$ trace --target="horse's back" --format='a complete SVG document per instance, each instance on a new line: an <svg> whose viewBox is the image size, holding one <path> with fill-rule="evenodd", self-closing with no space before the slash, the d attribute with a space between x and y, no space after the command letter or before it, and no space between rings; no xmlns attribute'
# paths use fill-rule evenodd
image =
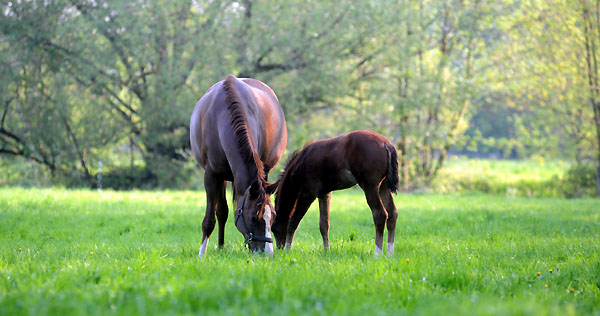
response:
<svg viewBox="0 0 600 316"><path fill-rule="evenodd" d="M190 141L195 159L204 169L212 164L218 164L226 167L227 160L223 142L234 139L233 128L227 102L227 94L224 90L224 81L229 80L235 84L240 103L241 111L245 117L245 121L248 126L250 141L256 146L255 151L270 169L277 163L283 154L287 141L287 132L283 112L273 91L265 84L257 80L245 78L241 80L231 75L225 79L214 84L197 103L192 114L190 125ZM275 111L276 115L268 114Z"/></svg>
<svg viewBox="0 0 600 316"><path fill-rule="evenodd" d="M279 102L278 98L274 92L269 86L258 80L250 78L241 78L240 80L250 86L256 89L258 89L264 91L274 97L277 102Z"/></svg>
<svg viewBox="0 0 600 316"><path fill-rule="evenodd" d="M246 100L251 100L251 104L248 104L247 112L248 118L248 123L253 131L255 150L265 165L266 169L271 170L279 161L283 155L287 144L287 130L285 118L282 108L277 97L271 88L259 80L248 78L238 79L238 86L244 94L249 93Z"/></svg>

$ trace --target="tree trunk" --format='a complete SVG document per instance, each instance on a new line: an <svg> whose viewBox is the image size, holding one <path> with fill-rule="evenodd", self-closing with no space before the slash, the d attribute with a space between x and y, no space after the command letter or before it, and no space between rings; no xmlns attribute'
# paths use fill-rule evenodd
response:
<svg viewBox="0 0 600 316"><path fill-rule="evenodd" d="M589 96L589 100L594 112L594 120L596 131L596 142L598 146L596 176L596 195L600 197L600 101L598 75L598 69L596 56L597 52L596 39L594 36L594 25L593 16L590 16L589 8L587 1L581 1L584 26L585 47L586 55L587 75L590 95ZM600 28L598 24L600 21L595 21L596 27Z"/></svg>
<svg viewBox="0 0 600 316"><path fill-rule="evenodd" d="M60 116L67 132L72 141L83 172L83 178L87 183L91 183L91 176L85 161L84 155L80 147L76 136L73 132L66 117L61 113Z"/></svg>
<svg viewBox="0 0 600 316"><path fill-rule="evenodd" d="M400 171L401 175L402 190L406 191L409 187L409 162L407 154L408 154L407 149L406 142L407 140L405 135L403 135L399 143L398 142L398 147L400 151Z"/></svg>

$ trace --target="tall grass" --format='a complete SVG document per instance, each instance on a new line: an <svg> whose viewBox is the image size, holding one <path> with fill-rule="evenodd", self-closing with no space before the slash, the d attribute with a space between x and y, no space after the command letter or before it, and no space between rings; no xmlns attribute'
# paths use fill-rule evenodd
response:
<svg viewBox="0 0 600 316"><path fill-rule="evenodd" d="M0 315L95 314L290 314L374 315L379 314L600 314L600 214L598 200L529 199L481 195L397 195L396 202L400 213L396 239L396 254L390 258L373 259L374 230L371 216L361 190L349 190L333 193L331 218L331 251L323 252L318 228L318 213L314 204L299 228L292 251L276 251L274 259L250 254L242 245L242 236L228 220L225 249L216 250L214 235L206 258L201 261L197 257L205 197L201 192L102 192L49 189L0 189Z"/></svg>

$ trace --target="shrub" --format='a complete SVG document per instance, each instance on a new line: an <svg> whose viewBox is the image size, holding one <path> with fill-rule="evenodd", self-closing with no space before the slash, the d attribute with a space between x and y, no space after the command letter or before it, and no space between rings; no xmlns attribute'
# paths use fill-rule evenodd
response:
<svg viewBox="0 0 600 316"><path fill-rule="evenodd" d="M108 172L102 172L101 181L102 188L110 188L116 190L129 190L135 188L140 188L144 189L155 188L158 186L158 180L156 176L146 168L143 166L136 166L132 167L129 166L125 167L113 167ZM98 181L96 180L94 187L98 187ZM95 179L99 179L96 174Z"/></svg>
<svg viewBox="0 0 600 316"><path fill-rule="evenodd" d="M596 186L596 170L592 165L586 164L583 164L574 166L567 170L562 180L562 185L563 193L566 197L573 198L594 195Z"/></svg>

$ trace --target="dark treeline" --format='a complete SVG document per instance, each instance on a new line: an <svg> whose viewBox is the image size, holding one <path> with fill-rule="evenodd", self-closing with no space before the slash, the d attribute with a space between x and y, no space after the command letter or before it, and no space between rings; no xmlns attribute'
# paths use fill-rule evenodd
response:
<svg viewBox="0 0 600 316"><path fill-rule="evenodd" d="M600 167L600 99L597 62L600 57L600 0L500 1L469 0L331 1L166 1L156 0L122 1L82 0L34 1L19 0L0 3L0 157L2 165L33 164L52 174L52 179L76 185L94 185L100 160L107 175L126 177L131 185L175 187L187 184L191 167L188 142L189 116L197 100L213 84L232 72L235 76L257 78L269 84L278 95L288 120L289 149L298 149L307 141L338 135L356 129L371 129L388 136L398 149L402 185L406 188L428 184L444 165L450 151L518 158L536 155Z"/></svg>

